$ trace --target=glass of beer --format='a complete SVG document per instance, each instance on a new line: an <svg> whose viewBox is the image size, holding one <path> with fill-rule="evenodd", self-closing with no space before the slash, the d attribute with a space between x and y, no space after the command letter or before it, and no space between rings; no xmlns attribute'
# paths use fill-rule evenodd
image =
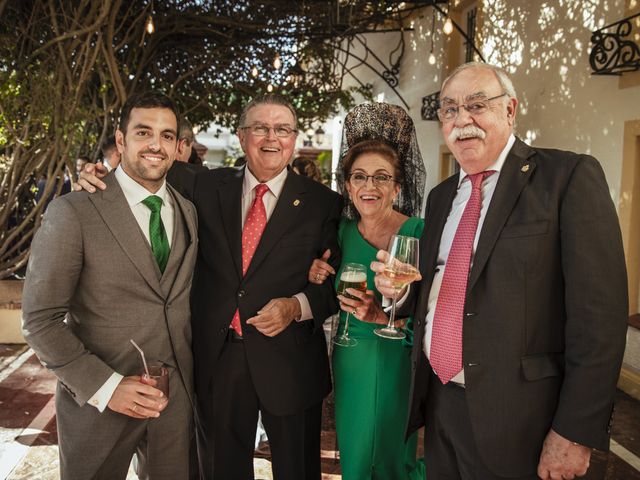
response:
<svg viewBox="0 0 640 480"><path fill-rule="evenodd" d="M389 279L392 283L395 293L392 299L392 307L387 327L375 329L374 333L379 336L390 339L402 339L406 337L405 333L395 328L394 323L395 319L396 301L399 294L406 286L418 278L419 275L418 264L419 239L413 237L394 235L391 239L389 247L389 257L386 263L383 275Z"/></svg>
<svg viewBox="0 0 640 480"><path fill-rule="evenodd" d="M367 285L367 270L364 265L356 263L347 263L342 270L337 289L338 294L351 299L359 300L359 298L349 294L345 289L350 288L366 293ZM342 334L333 338L333 344L348 347L357 345L357 340L350 337L348 332L349 326L349 312L346 313L345 326Z"/></svg>

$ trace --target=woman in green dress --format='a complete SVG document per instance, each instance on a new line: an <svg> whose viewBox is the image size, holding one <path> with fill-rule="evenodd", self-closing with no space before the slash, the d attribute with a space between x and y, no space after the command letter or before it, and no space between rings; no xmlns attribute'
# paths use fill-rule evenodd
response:
<svg viewBox="0 0 640 480"><path fill-rule="evenodd" d="M342 265L335 278L339 279L343 266L349 263L359 263L367 266L367 291L348 290L357 300L338 295L342 311L337 334L343 333L346 315L350 313L349 336L358 341L353 347L334 346L332 358L335 389L335 416L343 480L409 480L425 478L424 464L416 458L417 436L413 435L405 444L404 433L407 416L410 374L411 318L397 321L396 326L406 330L408 342L384 339L374 334L374 329L388 322L388 317L381 305L381 297L375 289L373 272L368 268L379 249L386 249L393 234L421 237L424 220L411 216L419 212L424 185L424 167L417 146L413 124L404 110L397 106L379 103L358 106L345 119L345 137L348 149L340 161L339 184L349 206L339 229L339 239L342 252ZM321 283L335 273L327 263L318 258L310 269L310 282Z"/></svg>

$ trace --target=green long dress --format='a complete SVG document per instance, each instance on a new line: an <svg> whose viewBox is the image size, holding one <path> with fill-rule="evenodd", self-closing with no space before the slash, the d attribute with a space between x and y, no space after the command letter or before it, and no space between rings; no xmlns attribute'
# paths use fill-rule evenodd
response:
<svg viewBox="0 0 640 480"><path fill-rule="evenodd" d="M335 387L335 416L343 480L421 480L425 478L424 462L416 460L417 435L415 434L405 443L404 432L408 411L408 399L410 384L411 322L407 323L407 340L402 341L385 339L374 334L374 329L381 325L359 321L350 315L349 324L349 335L358 340L358 345L351 347L333 346L333 367ZM349 263L360 263L366 266L368 271L368 289L374 290L379 299L380 295L375 289L373 272L369 268L378 250L363 238L357 229L357 221L344 219L340 224L339 236L342 252L342 265ZM399 230L400 235L420 237L425 226L422 219L412 217L406 220ZM346 313L341 312L338 334L343 332Z"/></svg>

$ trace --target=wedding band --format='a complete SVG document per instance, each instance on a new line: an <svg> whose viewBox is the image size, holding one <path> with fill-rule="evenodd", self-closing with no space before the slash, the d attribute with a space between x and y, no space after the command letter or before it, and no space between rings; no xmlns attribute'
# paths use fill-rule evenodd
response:
<svg viewBox="0 0 640 480"><path fill-rule="evenodd" d="M357 312L357 309L355 309L350 313L354 316L356 316Z"/></svg>
<svg viewBox="0 0 640 480"><path fill-rule="evenodd" d="M320 279L320 275L318 272L315 276L316 281Z"/></svg>
<svg viewBox="0 0 640 480"><path fill-rule="evenodd" d="M131 409L135 414L138 405L134 403L133 407Z"/></svg>

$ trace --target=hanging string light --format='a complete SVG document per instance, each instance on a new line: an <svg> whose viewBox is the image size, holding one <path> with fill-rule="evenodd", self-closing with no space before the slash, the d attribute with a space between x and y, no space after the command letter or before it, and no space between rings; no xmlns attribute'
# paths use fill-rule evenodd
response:
<svg viewBox="0 0 640 480"><path fill-rule="evenodd" d="M259 73L258 68L255 66L254 65L251 71L251 75L254 77L257 77Z"/></svg>
<svg viewBox="0 0 640 480"><path fill-rule="evenodd" d="M272 84L268 84L267 89L267 90L270 94L273 90L273 86Z"/></svg>
<svg viewBox="0 0 640 480"><path fill-rule="evenodd" d="M430 39L431 45L430 54L428 58L428 62L430 65L434 65L436 63L436 59L434 53L433 54L434 46L434 42L433 40L435 28L435 11L432 11L432 26L430 34Z"/></svg>
<svg viewBox="0 0 640 480"><path fill-rule="evenodd" d="M155 32L155 28L153 20L151 13L150 15L148 15L145 27L145 29L148 34L152 34Z"/></svg>
<svg viewBox="0 0 640 480"><path fill-rule="evenodd" d="M276 70L280 69L282 65L282 62L279 53L276 53L275 57L274 58L273 65Z"/></svg>
<svg viewBox="0 0 640 480"><path fill-rule="evenodd" d="M153 4L153 0L150 5L150 12L147 18L145 26L145 29L148 34L153 34L155 31L155 27L152 16L154 11Z"/></svg>

